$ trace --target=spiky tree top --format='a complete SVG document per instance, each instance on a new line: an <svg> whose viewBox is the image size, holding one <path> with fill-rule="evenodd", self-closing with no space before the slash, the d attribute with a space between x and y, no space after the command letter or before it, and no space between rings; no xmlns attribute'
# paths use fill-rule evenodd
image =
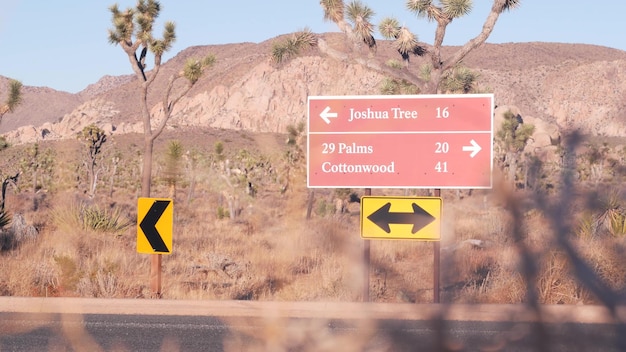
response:
<svg viewBox="0 0 626 352"><path fill-rule="evenodd" d="M16 107L20 105L22 101L22 97L21 93L22 83L16 80L10 80L9 85L9 90L7 98L4 104L0 106L0 123L3 116L7 113L12 113Z"/></svg>
<svg viewBox="0 0 626 352"><path fill-rule="evenodd" d="M321 0L320 4L324 11L324 19L336 23L339 29L349 37L357 42L362 41L372 50L376 50L376 42L373 35L374 27L371 22L372 18L375 14L372 9L358 0L355 0L346 5L342 0Z"/></svg>
<svg viewBox="0 0 626 352"><path fill-rule="evenodd" d="M139 0L135 8L129 8L123 11L120 10L117 4L112 5L109 9L112 15L113 28L109 29L109 43L116 45L120 45L128 55L132 66L137 76L147 82L146 69L146 57L148 50L154 54L154 73L152 77L153 80L160 67L163 53L169 50L176 39L175 28L175 24L169 21L165 23L161 40L153 37L153 26L160 13L161 7L159 2L155 0ZM141 48L139 55L137 54Z"/></svg>
<svg viewBox="0 0 626 352"><path fill-rule="evenodd" d="M432 93L439 91L439 86L445 72L458 66L468 53L485 42L492 31L499 16L503 12L519 7L521 0L494 0L491 10L483 25L481 32L469 41L448 58L442 58L441 49L447 27L454 19L462 17L470 13L473 6L473 0L405 0L406 8L418 16L437 23L434 41L432 46L418 43L417 36L410 31L408 27L400 25L399 21L394 18L384 18L377 28L383 37L394 41L396 48L406 62L411 54L422 55L427 53L431 58L432 72L426 86L427 90ZM337 24L339 29L352 38L359 38L367 42L367 36L371 35L373 26L369 22L374 13L359 1L355 0L346 6L342 0L320 0L320 4L324 12L324 18ZM345 17L351 22L352 27L346 22Z"/></svg>

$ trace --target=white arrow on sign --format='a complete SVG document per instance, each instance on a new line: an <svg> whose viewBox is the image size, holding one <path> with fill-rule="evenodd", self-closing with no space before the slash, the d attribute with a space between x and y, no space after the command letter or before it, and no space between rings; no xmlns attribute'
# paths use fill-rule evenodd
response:
<svg viewBox="0 0 626 352"><path fill-rule="evenodd" d="M339 114L335 113L329 111L332 109L328 106L321 112L320 117L328 124L330 124L330 118L337 118Z"/></svg>
<svg viewBox="0 0 626 352"><path fill-rule="evenodd" d="M475 140L472 139L470 142L471 144L471 146L463 146L462 149L465 152L471 152L470 156L471 158L475 157L478 152L482 149Z"/></svg>

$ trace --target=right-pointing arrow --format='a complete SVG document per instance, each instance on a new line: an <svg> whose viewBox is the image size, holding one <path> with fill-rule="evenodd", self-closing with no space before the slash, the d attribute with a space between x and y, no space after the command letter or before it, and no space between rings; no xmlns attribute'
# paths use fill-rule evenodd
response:
<svg viewBox="0 0 626 352"><path fill-rule="evenodd" d="M470 142L471 144L471 146L463 146L462 150L465 152L471 152L470 156L471 158L475 157L477 153L481 151L482 148L478 144L475 140L472 139Z"/></svg>
<svg viewBox="0 0 626 352"><path fill-rule="evenodd" d="M330 112L331 108L332 107L328 106L320 113L320 117L328 124L330 124L330 118L337 118L338 116L338 114L334 112Z"/></svg>

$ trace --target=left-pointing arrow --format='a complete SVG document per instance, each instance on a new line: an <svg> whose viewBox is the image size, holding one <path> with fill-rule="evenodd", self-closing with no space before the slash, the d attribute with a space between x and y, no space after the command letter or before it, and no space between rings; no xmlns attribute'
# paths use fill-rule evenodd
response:
<svg viewBox="0 0 626 352"><path fill-rule="evenodd" d="M409 213L390 213L391 203L388 202L369 216L368 219L377 225L387 233L391 233L390 224L412 224L413 226L411 233L414 234L434 221L436 218L414 203L412 205L413 212Z"/></svg>
<svg viewBox="0 0 626 352"><path fill-rule="evenodd" d="M155 252L165 253L169 253L170 251L156 228L156 225L162 215L170 204L170 200L155 200L154 202L139 225L151 246Z"/></svg>
<svg viewBox="0 0 626 352"><path fill-rule="evenodd" d="M331 108L332 107L328 106L320 113L320 117L328 124L330 124L330 118L336 118L338 117L338 113L332 112L330 112Z"/></svg>

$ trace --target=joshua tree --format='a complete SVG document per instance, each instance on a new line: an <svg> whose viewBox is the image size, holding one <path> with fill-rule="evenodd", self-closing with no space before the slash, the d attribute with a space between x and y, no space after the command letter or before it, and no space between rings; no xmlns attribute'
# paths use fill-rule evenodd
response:
<svg viewBox="0 0 626 352"><path fill-rule="evenodd" d="M0 124L3 116L7 113L12 113L15 109L22 101L22 96L21 92L22 84L20 81L14 80L10 80L9 85L9 91L5 102L0 107Z"/></svg>
<svg viewBox="0 0 626 352"><path fill-rule="evenodd" d="M509 181L515 185L518 168L518 161L528 141L534 132L535 128L533 124L524 124L520 116L513 113L510 110L504 113L504 119L500 128L496 134L496 141L503 154L503 158L502 163L508 166L509 170Z"/></svg>
<svg viewBox="0 0 626 352"><path fill-rule="evenodd" d="M43 186L46 180L50 183L54 169L55 157L55 152L53 148L46 148L42 150L39 143L35 143L26 148L19 162L19 166L25 177L29 177L32 184L32 192L36 193L40 186Z"/></svg>
<svg viewBox="0 0 626 352"><path fill-rule="evenodd" d="M182 70L178 73L171 76L163 93L161 104L162 118L154 129L152 125L156 117L151 114L148 102L148 93L160 71L163 54L171 49L176 37L174 22L165 22L162 39L156 39L153 34L153 27L161 9L160 2L155 0L139 0L135 8L129 8L122 12L116 3L110 7L112 18L113 28L109 29L109 42L122 48L127 55L134 72L139 82L139 97L144 134L141 196L150 197L153 151L154 141L162 132L171 115L176 104L193 86L200 79L206 68L212 66L216 60L212 54L202 59L189 59ZM152 69L148 72L146 61L149 51L154 57ZM174 84L180 80L185 80L184 88Z"/></svg>
<svg viewBox="0 0 626 352"><path fill-rule="evenodd" d="M175 198L176 190L176 186L181 177L182 162L183 154L183 146L181 142L177 140L173 140L168 143L165 162L165 169L163 172L163 178L167 184L169 189L169 197L173 199Z"/></svg>
<svg viewBox="0 0 626 352"><path fill-rule="evenodd" d="M80 132L78 137L81 142L87 146L87 158L83 161L89 175L89 196L93 198L95 196L98 178L99 173L101 169L98 164L99 155L101 154L103 145L107 140L106 133L96 125L92 124L87 126Z"/></svg>
<svg viewBox="0 0 626 352"><path fill-rule="evenodd" d="M521 0L494 0L489 14L486 19L480 32L448 57L444 58L441 51L447 27L454 19L462 17L470 13L472 9L472 0L437 0L438 5L432 0L406 0L406 8L418 16L437 23L436 31L433 45L419 43L416 36L406 26L400 25L399 21L393 18L386 18L382 20L378 27L380 33L383 37L393 40L397 50L407 63L411 54L418 55L428 55L430 59L430 65L428 75L417 76L409 72L396 70L393 74L423 87L422 92L429 93L442 93L445 88L440 84L444 81L447 72L455 68L472 51L484 43L491 33L500 15L505 11L514 9L520 5ZM346 6L342 0L321 0L320 3L324 11L324 18L335 23L351 40L367 42L367 37L371 34L372 24L368 21L372 18L373 11L358 0L353 1ZM384 69L386 67L377 65L373 68Z"/></svg>

